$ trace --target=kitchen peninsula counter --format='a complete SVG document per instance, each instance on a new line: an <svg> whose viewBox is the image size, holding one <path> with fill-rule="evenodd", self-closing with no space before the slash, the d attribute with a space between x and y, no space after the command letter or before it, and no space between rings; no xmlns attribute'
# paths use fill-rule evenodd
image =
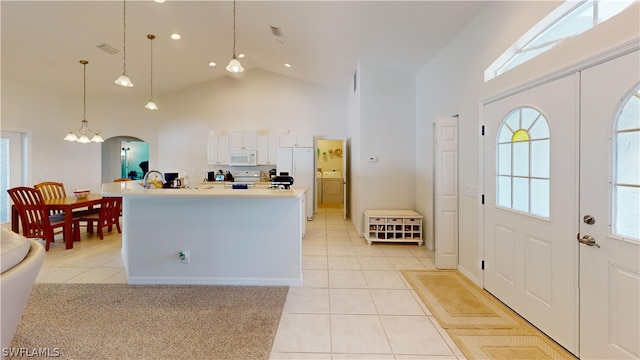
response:
<svg viewBox="0 0 640 360"><path fill-rule="evenodd" d="M304 201L307 189L294 189L282 190L262 188L236 189L201 186L196 189L144 189L139 182L104 183L101 192L103 196L121 196L123 200L122 229L122 257L129 284L200 284L223 285L277 285L300 286L302 282L301 259L301 243L306 221Z"/></svg>

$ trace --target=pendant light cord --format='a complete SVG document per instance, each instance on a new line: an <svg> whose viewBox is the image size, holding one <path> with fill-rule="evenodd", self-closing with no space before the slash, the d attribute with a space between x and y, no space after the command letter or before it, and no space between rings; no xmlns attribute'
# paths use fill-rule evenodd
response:
<svg viewBox="0 0 640 360"><path fill-rule="evenodd" d="M236 58L236 1L234 0L233 5L233 58Z"/></svg>
<svg viewBox="0 0 640 360"><path fill-rule="evenodd" d="M151 34L147 36L150 40L150 94L152 100L153 98L153 39L156 37Z"/></svg>
<svg viewBox="0 0 640 360"><path fill-rule="evenodd" d="M126 0L123 0L123 75L127 76L126 75Z"/></svg>
<svg viewBox="0 0 640 360"><path fill-rule="evenodd" d="M89 63L85 60L81 61L81 62L83 65L83 120L86 120L86 64Z"/></svg>

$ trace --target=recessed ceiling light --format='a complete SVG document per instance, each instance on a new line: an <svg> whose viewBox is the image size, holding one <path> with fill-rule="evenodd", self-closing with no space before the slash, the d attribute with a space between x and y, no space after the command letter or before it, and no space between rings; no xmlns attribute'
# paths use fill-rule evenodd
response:
<svg viewBox="0 0 640 360"><path fill-rule="evenodd" d="M171 35L171 39L176 40L177 40L181 39L181 35L177 34L178 33L174 33Z"/></svg>
<svg viewBox="0 0 640 360"><path fill-rule="evenodd" d="M211 61L208 65L208 66L213 67L215 67L217 64L215 62Z"/></svg>
<svg viewBox="0 0 640 360"><path fill-rule="evenodd" d="M153 0L157 3L163 3L166 1L164 0Z"/></svg>
<svg viewBox="0 0 640 360"><path fill-rule="evenodd" d="M291 64L287 63L285 63L284 66L288 68L291 68L292 67Z"/></svg>
<svg viewBox="0 0 640 360"><path fill-rule="evenodd" d="M236 56L241 59L246 57L247 56L243 53L241 53Z"/></svg>

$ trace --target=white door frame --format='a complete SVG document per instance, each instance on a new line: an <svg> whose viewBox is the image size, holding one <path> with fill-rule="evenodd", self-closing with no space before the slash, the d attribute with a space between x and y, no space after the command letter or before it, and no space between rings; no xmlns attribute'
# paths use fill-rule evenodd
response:
<svg viewBox="0 0 640 360"><path fill-rule="evenodd" d="M318 149L318 140L342 140L342 152L343 150L342 159L343 166L342 175L343 181L342 185L343 189L343 220L346 220L350 213L349 208L349 185L350 167L349 169L350 161L349 157L350 148L349 144L350 140L350 137L324 137L320 136L314 138L314 144L316 149ZM318 207L318 200L314 193L314 208L317 213ZM317 173L314 177L315 184L317 184ZM317 168L317 161L316 166Z"/></svg>

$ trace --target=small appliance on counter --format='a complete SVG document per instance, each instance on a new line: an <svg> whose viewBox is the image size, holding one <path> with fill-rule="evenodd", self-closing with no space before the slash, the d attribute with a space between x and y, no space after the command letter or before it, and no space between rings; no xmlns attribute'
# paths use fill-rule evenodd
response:
<svg viewBox="0 0 640 360"><path fill-rule="evenodd" d="M277 175L271 179L271 188L284 189L290 189L290 187L294 182L294 181L293 177L289 176L287 172L283 172L279 175Z"/></svg>
<svg viewBox="0 0 640 360"><path fill-rule="evenodd" d="M182 182L179 178L179 173L164 173L166 182L167 183L163 184L163 188L178 188L182 187Z"/></svg>
<svg viewBox="0 0 640 360"><path fill-rule="evenodd" d="M230 174L227 170L227 173L229 173L229 176L227 176L223 170L218 170L218 172L214 174L213 175L213 179L208 181L220 181L218 182L227 181L231 181L233 180L230 175Z"/></svg>
<svg viewBox="0 0 640 360"><path fill-rule="evenodd" d="M219 182L228 181L233 181L233 175L228 171L218 170L217 172L215 171L208 171L207 174L205 181L209 182L213 182L215 181Z"/></svg>

